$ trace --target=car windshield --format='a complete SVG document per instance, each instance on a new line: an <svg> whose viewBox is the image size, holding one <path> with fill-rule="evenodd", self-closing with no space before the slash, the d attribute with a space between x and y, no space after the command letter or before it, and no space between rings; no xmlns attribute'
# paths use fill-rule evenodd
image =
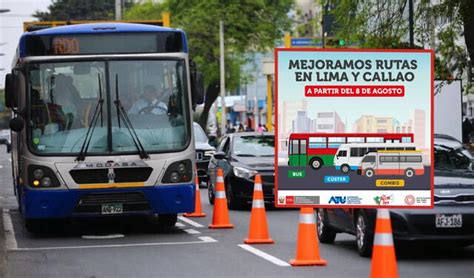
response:
<svg viewBox="0 0 474 278"><path fill-rule="evenodd" d="M465 149L461 147L457 148L453 148L453 146L446 145L440 144L435 144L434 153L434 166L435 170L441 171L458 172L462 171L467 172L472 172L472 161L473 159L470 153Z"/></svg>
<svg viewBox="0 0 474 278"><path fill-rule="evenodd" d="M194 133L195 141L201 143L207 143L208 141L208 139L205 133L199 125L200 124L195 124L193 125L194 129Z"/></svg>
<svg viewBox="0 0 474 278"><path fill-rule="evenodd" d="M246 156L250 157L267 156L269 157L274 156L274 136L241 136L239 137L235 137L233 143L233 154L237 156Z"/></svg>
<svg viewBox="0 0 474 278"><path fill-rule="evenodd" d="M31 64L28 71L30 117L28 123L30 135L30 145L33 151L42 154L76 154L80 151L89 128L93 132L87 152L98 154L115 152L122 153L137 153L137 148L130 133L135 130L141 143L146 151L151 153L181 149L185 146L189 137L185 94L186 90L184 60L112 60L107 61L62 62ZM133 130L124 124L124 118L119 113L116 105L119 99ZM96 109L98 118L94 129L92 119ZM103 105L98 105L103 98Z"/></svg>

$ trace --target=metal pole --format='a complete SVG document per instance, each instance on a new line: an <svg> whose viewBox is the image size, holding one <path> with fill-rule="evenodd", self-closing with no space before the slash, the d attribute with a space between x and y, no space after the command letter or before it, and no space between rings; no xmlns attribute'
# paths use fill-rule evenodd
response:
<svg viewBox="0 0 474 278"><path fill-rule="evenodd" d="M409 0L409 36L409 40L410 48L414 48L414 17L413 12L414 14L413 7L413 0Z"/></svg>
<svg viewBox="0 0 474 278"><path fill-rule="evenodd" d="M267 127L268 131L272 131L273 129L272 122L273 124L273 114L272 116L273 110L272 90L272 77L271 75L267 75Z"/></svg>
<svg viewBox="0 0 474 278"><path fill-rule="evenodd" d="M225 128L226 124L225 97L225 77L224 44L224 27L222 19L219 23L220 25L219 35L220 39L220 84L221 106L221 134L225 134L226 132Z"/></svg>
<svg viewBox="0 0 474 278"><path fill-rule="evenodd" d="M122 0L115 0L115 20L118 21L122 20Z"/></svg>

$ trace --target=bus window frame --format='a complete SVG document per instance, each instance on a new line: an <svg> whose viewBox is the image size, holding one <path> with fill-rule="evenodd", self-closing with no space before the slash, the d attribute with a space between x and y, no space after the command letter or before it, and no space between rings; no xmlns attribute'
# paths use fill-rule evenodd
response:
<svg viewBox="0 0 474 278"><path fill-rule="evenodd" d="M149 53L139 55L135 54L131 55L127 54L115 54L72 56L30 56L24 59L20 67L24 69L24 94L19 93L19 105L21 105L21 96L24 95L25 99L25 108L30 106L31 89L28 83L29 77L30 64L55 63L93 62L100 61L105 62L106 84L105 98L110 100L114 92L110 92L109 67L109 62L118 61L137 61L146 60L155 61L159 60L172 61L182 61L184 66L182 79L183 87L183 94L186 94L183 105L183 116L186 120L185 128L188 135L183 148L159 151L146 150L148 154L156 154L182 152L189 148L193 140L191 111L191 93L188 87L188 77L189 67L187 63L188 59L185 57L185 53L179 53L179 57L166 55L162 53ZM30 119L30 114L28 110L26 116L28 124L25 124L26 132L25 138L28 151L35 156L44 157L73 157L78 155L78 153L43 153L35 151L32 146L31 127L29 123ZM89 153L87 155L93 157L116 155L135 155L138 151L128 151L124 152L114 151L101 152ZM112 136L111 133L106 136Z"/></svg>

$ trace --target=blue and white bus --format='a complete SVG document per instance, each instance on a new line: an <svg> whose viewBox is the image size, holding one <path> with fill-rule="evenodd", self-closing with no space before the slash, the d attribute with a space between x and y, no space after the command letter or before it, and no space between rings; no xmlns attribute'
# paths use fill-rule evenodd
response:
<svg viewBox="0 0 474 278"><path fill-rule="evenodd" d="M65 26L24 33L20 39L12 71L6 77L6 105L12 109L13 115L10 125L12 132L12 164L14 188L21 213L29 230L41 228L44 219L90 216L127 215L156 215L159 223L166 225L175 225L178 213L194 211L195 187L194 183L195 161L192 126L192 110L203 98L202 77L189 60L186 35L182 30L149 25L118 23L97 23Z"/></svg>

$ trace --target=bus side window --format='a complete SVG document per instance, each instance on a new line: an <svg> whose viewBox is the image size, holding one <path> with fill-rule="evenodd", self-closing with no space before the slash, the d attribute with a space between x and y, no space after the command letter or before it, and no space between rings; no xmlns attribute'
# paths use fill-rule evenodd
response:
<svg viewBox="0 0 474 278"><path fill-rule="evenodd" d="M350 148L350 156L353 157L359 157L362 155L359 155L359 149L361 148Z"/></svg>
<svg viewBox="0 0 474 278"><path fill-rule="evenodd" d="M399 159L400 162L406 162L406 156L400 156Z"/></svg>
<svg viewBox="0 0 474 278"><path fill-rule="evenodd" d="M347 150L340 150L337 155L337 157L347 157Z"/></svg>

